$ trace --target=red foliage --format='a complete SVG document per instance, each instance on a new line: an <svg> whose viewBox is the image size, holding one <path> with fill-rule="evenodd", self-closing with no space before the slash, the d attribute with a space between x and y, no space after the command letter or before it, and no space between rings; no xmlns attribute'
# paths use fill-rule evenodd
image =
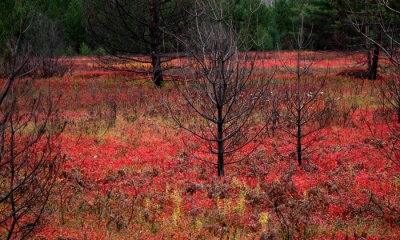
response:
<svg viewBox="0 0 400 240"><path fill-rule="evenodd" d="M256 142L257 149L250 159L244 162L227 166L228 176L216 179L215 169L204 162L192 158L192 151L200 151L202 147L196 139L188 138L169 120L167 112L152 87L118 80L118 76L140 79L146 76L123 72L82 72L69 79L51 79L37 84L55 89L63 89L64 95L63 100L64 117L69 120L69 125L63 136L63 151L68 158L51 205L52 211L46 220L47 226L37 233L36 238L56 239L61 236L65 238L108 239L215 239L223 238L253 239L261 236L283 238L289 235L295 239L398 239L400 235L400 184L398 178L400 170L384 158L371 135L371 126L365 122L372 119L375 109L364 111L358 110L350 116L352 124L333 124L320 134L324 137L313 146L313 155L306 159L306 164L301 169L283 155L290 156L294 143L284 135L273 137L264 136ZM343 56L336 60L332 52L330 60L317 55L319 66L331 65L333 69L342 69L350 60ZM390 140L387 127L383 122L372 127L382 132L384 146ZM114 110L111 103L116 103L116 124L112 128L108 124ZM346 82L341 73L330 80L355 84L350 81ZM289 62L293 53L282 53L282 61ZM263 67L272 65L270 58L266 54ZM281 76L290 82L290 76ZM339 95L337 104L343 104ZM167 86L162 91L170 91Z"/></svg>

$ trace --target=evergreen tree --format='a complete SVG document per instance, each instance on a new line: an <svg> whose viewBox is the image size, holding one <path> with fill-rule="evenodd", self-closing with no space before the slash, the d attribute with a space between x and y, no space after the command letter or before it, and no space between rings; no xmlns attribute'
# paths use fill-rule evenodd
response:
<svg viewBox="0 0 400 240"><path fill-rule="evenodd" d="M326 50L331 49L335 45L334 36L335 28L337 27L334 21L334 17L337 12L337 10L333 8L332 0L309 0L305 9L309 23L311 23L312 34L313 40L313 48L320 50Z"/></svg>
<svg viewBox="0 0 400 240"><path fill-rule="evenodd" d="M276 0L273 6L273 14L275 26L271 34L274 38L274 44L275 48L280 49L287 49L290 45L291 38L290 34L293 30L292 16L293 16L293 0Z"/></svg>
<svg viewBox="0 0 400 240"><path fill-rule="evenodd" d="M65 13L63 24L63 32L68 44L72 47L75 52L79 52L81 46L86 40L86 33L84 25L84 14L82 2L81 0L71 0Z"/></svg>
<svg viewBox="0 0 400 240"><path fill-rule="evenodd" d="M33 20L32 16L37 12L37 7L32 1L26 0L17 1L13 0L4 0L0 2L0 16L1 14L0 23L0 46L7 44L7 40L8 41L14 37L18 36L22 27L23 28L30 24Z"/></svg>
<svg viewBox="0 0 400 240"><path fill-rule="evenodd" d="M233 9L232 13L227 13L227 15L231 14L236 26L238 27L237 31L243 35L247 36L247 40L250 45L249 50L272 50L273 48L272 40L270 32L271 24L273 18L271 9L261 0L248 1L250 0L237 0L235 1L225 0L226 9ZM228 6L232 4L235 6Z"/></svg>

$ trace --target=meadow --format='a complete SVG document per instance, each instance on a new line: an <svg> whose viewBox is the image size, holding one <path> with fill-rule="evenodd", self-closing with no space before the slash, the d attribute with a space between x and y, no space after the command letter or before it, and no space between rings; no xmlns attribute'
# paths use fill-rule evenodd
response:
<svg viewBox="0 0 400 240"><path fill-rule="evenodd" d="M226 176L218 177L214 166L193 157L193 152L202 148L199 140L177 126L170 116L148 76L129 72L110 72L97 68L95 58L74 58L74 71L64 77L35 80L35 89L50 89L57 100L57 106L62 117L68 124L59 137L65 162L56 181L43 218L33 239L208 239L400 239L400 168L385 154L397 148L398 142L392 131L392 123L387 123L380 96L383 81L388 78L383 71L379 79L374 81L357 78L353 73L360 68L363 56L356 54L351 55L337 52L309 53L314 55L313 72L327 79L322 93L334 96L335 110L328 124L318 132L318 140L311 146L302 166L298 166L294 156L295 142L285 132L268 128L242 151L253 151L247 160L226 166ZM289 83L294 79L282 65L294 67L296 54L285 52L276 57L264 53L263 61L255 64L258 75L275 67L275 82ZM164 87L159 91L173 99L177 96L167 77ZM391 155L397 159L398 150ZM148 66L130 66L144 68Z"/></svg>

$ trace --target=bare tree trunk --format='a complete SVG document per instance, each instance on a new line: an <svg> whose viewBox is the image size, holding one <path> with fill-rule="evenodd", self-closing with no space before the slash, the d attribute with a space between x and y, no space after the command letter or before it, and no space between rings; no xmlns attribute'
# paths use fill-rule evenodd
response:
<svg viewBox="0 0 400 240"><path fill-rule="evenodd" d="M372 80L376 80L377 76L378 66L379 57L380 49L379 43L381 42L381 31L378 26L378 28L376 34L376 42L374 45L374 49L372 63L369 73L368 79Z"/></svg>
<svg viewBox="0 0 400 240"><path fill-rule="evenodd" d="M218 141L218 167L217 165L218 171L218 176L224 176L224 145L223 141Z"/></svg>
<svg viewBox="0 0 400 240"><path fill-rule="evenodd" d="M151 61L153 69L153 80L155 85L157 86L161 86L163 81L163 78L161 66L161 61L159 53L158 54L160 43L160 39L159 32L160 34L159 23L159 4L158 0L149 0L150 10L150 25L149 29L150 33L151 49Z"/></svg>
<svg viewBox="0 0 400 240"><path fill-rule="evenodd" d="M400 108L397 108L397 113L398 117L397 122L398 123L400 124ZM400 98L400 96L398 97ZM399 99L399 100L400 100L400 99Z"/></svg>
<svg viewBox="0 0 400 240"><path fill-rule="evenodd" d="M290 83L281 109L282 113L281 120L287 122L281 125L283 131L287 133L292 137L296 145L291 153L289 157L297 161L299 167L303 164L303 157L308 157L310 152L309 147L319 139L319 131L327 125L332 115L333 102L329 94L323 94L322 90L325 86L326 77L323 78L314 76L311 69L312 61L310 57L304 51L311 46L311 30L306 36L305 21L305 6L302 1L298 6L301 10L300 15L300 20L298 29L295 33L295 47L297 54L296 68L292 69L285 65L286 70L290 73L296 76L293 83Z"/></svg>
<svg viewBox="0 0 400 240"><path fill-rule="evenodd" d="M394 95L395 101L392 102L396 103L392 105L397 111L397 123L400 123L400 92L398 90L399 83L398 81L400 80L395 80L396 82L394 84L390 83L388 84L391 84L393 88L391 88L396 90L391 90L394 92L395 96ZM385 101L385 95L383 98L383 101ZM389 101L390 103L390 98Z"/></svg>
<svg viewBox="0 0 400 240"><path fill-rule="evenodd" d="M11 239L14 233L15 226L18 222L17 216L16 215L17 213L15 203L16 205L16 202L14 197L15 185L14 187L15 174L14 151L13 151L15 147L14 144L14 130L12 124L12 120L11 123L11 135L12 133L10 148L11 146L11 150L10 154L12 161L10 161L10 174L11 172L10 181L9 192L11 193L9 198L10 200L12 212L12 222L8 233L7 240Z"/></svg>
<svg viewBox="0 0 400 240"><path fill-rule="evenodd" d="M163 77L161 65L160 56L157 54L152 54L151 56L152 60L153 74L153 80L156 86L161 86L163 82Z"/></svg>
<svg viewBox="0 0 400 240"><path fill-rule="evenodd" d="M217 141L218 147L218 161L217 166L218 172L218 176L224 176L224 142L222 141L223 137L223 117L222 106L219 106L218 109L218 116L217 133L218 143Z"/></svg>
<svg viewBox="0 0 400 240"><path fill-rule="evenodd" d="M368 72L371 68L371 62L372 62L370 49L369 45L369 40L365 40L368 42L366 45L367 45L367 66Z"/></svg>
<svg viewBox="0 0 400 240"><path fill-rule="evenodd" d="M302 148L301 139L302 141L301 132L302 134L301 127L301 101L301 74L300 70L301 46L299 48L297 59L297 108L296 106L297 114L297 151L298 161L298 165L301 166L302 162Z"/></svg>
<svg viewBox="0 0 400 240"><path fill-rule="evenodd" d="M213 155L216 159L210 160L201 156L193 156L199 160L211 164L217 168L218 176L225 176L224 166L246 161L253 152L243 148L254 140L266 127L265 119L255 117L255 110L265 108L258 105L263 104L267 83L272 79L273 73L269 79L262 77L253 77L254 66L257 55L247 54L248 36L247 32L240 34L236 31L236 27L231 17L232 6L213 0L206 1L202 0L196 0L192 11L187 12L194 18L195 25L188 29L187 35L176 39L183 45L185 61L179 61L180 67L178 73L181 79L189 81L178 81L171 79L181 100L174 98L174 107L169 103L168 96L164 97L162 91L158 91L173 120L181 127L197 137L200 143L208 149L208 153ZM254 126L261 126L255 130Z"/></svg>
<svg viewBox="0 0 400 240"><path fill-rule="evenodd" d="M302 164L302 152L301 135L302 131L301 130L301 122L300 124L301 118L301 113L302 112L298 111L297 129L297 147L298 165L301 166Z"/></svg>
<svg viewBox="0 0 400 240"><path fill-rule="evenodd" d="M63 162L60 145L58 145L58 136L63 130L65 126L60 119L54 104L56 101L50 91L43 92L35 87L31 78L26 78L38 69L43 53L35 48L35 39L30 39L26 33L33 31L40 27L36 21L37 17L32 10L25 19L21 18L18 35L7 39L7 48L4 53L10 56L2 59L0 68L5 71L7 78L0 85L0 181L2 185L0 197L0 225L2 229L0 235L6 239L27 239L31 237L44 213L49 197L53 193L52 189L56 181L58 172Z"/></svg>
<svg viewBox="0 0 400 240"><path fill-rule="evenodd" d="M365 20L365 35L368 36L369 36L370 32L370 28L369 11L369 1L367 0L365 0L365 13L366 11ZM371 57L370 46L370 42L369 38L365 38L365 42L367 54L367 66L368 72L371 68Z"/></svg>

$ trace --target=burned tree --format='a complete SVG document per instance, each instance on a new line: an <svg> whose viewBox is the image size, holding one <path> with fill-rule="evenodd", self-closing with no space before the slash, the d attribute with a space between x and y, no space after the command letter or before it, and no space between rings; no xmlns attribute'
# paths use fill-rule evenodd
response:
<svg viewBox="0 0 400 240"><path fill-rule="evenodd" d="M399 51L400 45L400 5L397 1L383 0L376 0L373 1L375 8L374 15L375 23L379 29L379 39L376 39L366 34L362 34L363 37L374 45L383 53L384 59L388 60L383 68L386 78L382 83L381 91L382 95L382 101L383 105L391 116L395 119L397 118L397 122L400 123L400 77L399 73L400 67L400 55Z"/></svg>
<svg viewBox="0 0 400 240"><path fill-rule="evenodd" d="M397 24L389 18L390 13L385 9L384 4L391 1L369 0L365 0L354 5L347 5L347 15L348 21L352 27L365 41L365 49L367 53L367 64L368 68L367 73L367 78L371 80L377 80L379 63L381 52L385 55L388 54L382 46L386 45L387 41L385 38L391 34L387 35L389 28Z"/></svg>
<svg viewBox="0 0 400 240"><path fill-rule="evenodd" d="M62 161L59 144L57 142L57 138L65 126L59 119L55 106L53 98L49 92L44 93L33 87L33 80L27 77L37 70L38 64L30 43L26 41L25 35L34 23L35 24L33 15L29 16L25 15L19 19L19 29L8 37L7 47L1 54L1 66L2 74L7 78L1 79L0 98L0 223L0 239L25 239L32 235L43 216Z"/></svg>
<svg viewBox="0 0 400 240"><path fill-rule="evenodd" d="M300 17L297 30L294 34L294 48L297 53L295 60L296 62L295 69L291 69L282 59L283 65L288 72L294 76L294 82L290 83L286 86L286 91L283 95L280 118L281 124L281 129L295 139L296 145L294 152L299 166L303 164L303 159L306 154L309 153L309 149L318 138L319 136L318 132L329 122L332 112L333 103L324 89L325 85L326 75L321 77L315 76L311 70L313 61L312 57L303 52L312 44L311 31L306 35L304 12L304 1L299 6L300 12Z"/></svg>
<svg viewBox="0 0 400 240"><path fill-rule="evenodd" d="M167 69L167 63L174 58L170 53L175 50L175 39L171 37L171 34L165 34L165 30L170 33L177 34L183 31L188 22L186 13L184 9L189 8L191 3L186 0L142 0L138 1L116 0L112 1L106 0L91 0L84 3L87 16L87 20L88 30L93 40L105 49L110 56L101 58L102 62L110 69L115 70L132 71L142 73L150 73L156 86L160 86L163 82L163 70ZM149 70L148 65L151 66Z"/></svg>
<svg viewBox="0 0 400 240"><path fill-rule="evenodd" d="M250 54L245 51L246 47L244 40L246 36L240 35L236 32L235 26L229 15L229 6L223 6L221 1L211 0L209 1L195 1L194 9L191 13L195 21L195 25L190 31L189 41L178 38L183 47L187 58L181 59L180 79L173 82L176 91L181 98L174 102L170 101L166 95L162 96L171 115L178 125L192 134L200 140L210 153L216 156L216 161L208 159L199 159L217 166L218 176L224 176L226 165L239 162L245 159L234 155L252 141L262 130L265 126L261 117L257 118L255 110L261 102L266 84L268 80L257 78L254 71L256 54Z"/></svg>
<svg viewBox="0 0 400 240"><path fill-rule="evenodd" d="M373 42L369 39L380 41L381 33L379 26L376 22L375 9L377 7L374 0L363 0L361 1L336 1L336 7L340 10L336 20L339 22L342 27L342 32L340 33L343 47L344 47L357 53L361 52L365 54L365 59L357 59L361 65L366 65L366 69L357 74L358 77L372 80L376 80L378 76L378 71L380 63L380 48ZM363 37L368 35L368 38Z"/></svg>
<svg viewBox="0 0 400 240"><path fill-rule="evenodd" d="M377 42L365 35L364 37L378 46L386 59L385 76L381 83L380 89L381 95L381 101L383 108L377 110L378 116L383 113L383 124L387 127L384 128L375 128L382 123L374 119L374 125L367 123L375 142L375 146L385 158L400 168L400 149L399 147L400 139L400 56L399 47L400 49L400 3L396 1L384 0L374 0L377 7L374 13L377 19L376 24L380 27L382 34L382 41Z"/></svg>

